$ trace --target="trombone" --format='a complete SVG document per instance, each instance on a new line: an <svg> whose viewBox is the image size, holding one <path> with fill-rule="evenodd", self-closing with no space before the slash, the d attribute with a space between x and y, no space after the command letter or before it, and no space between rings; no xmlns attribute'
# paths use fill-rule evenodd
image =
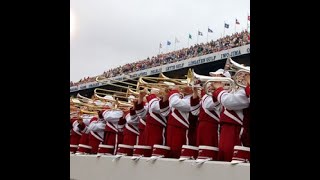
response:
<svg viewBox="0 0 320 180"><path fill-rule="evenodd" d="M129 93L121 92L110 90L98 88L97 87L94 91L94 96L99 99L102 100L112 102L118 105L119 106L128 106L132 107L132 105L131 104L124 101L119 101L118 98L122 98L127 99L129 98ZM127 95L125 96L111 95L104 92L111 92L109 91L122 94ZM115 100L107 99L105 97L101 97L104 96L106 96L109 95L113 97L113 98L117 97L116 98ZM98 92L101 91L103 92ZM99 95L103 95L101 96ZM129 89L128 90L129 92Z"/></svg>
<svg viewBox="0 0 320 180"><path fill-rule="evenodd" d="M127 92L123 92L119 91L111 90L99 88L95 88L94 91L95 98L96 97L100 99L104 99L106 98L102 97L101 96L105 96L109 95L114 97L123 98L128 98L127 94L128 94ZM111 95L108 93L116 93L116 96L115 94ZM97 95L102 95L100 96L96 96ZM125 88L127 88L126 86Z"/></svg>
<svg viewBox="0 0 320 180"><path fill-rule="evenodd" d="M96 79L97 82L104 83L106 85L110 85L118 87L122 87L123 88L124 86L119 85L111 83L107 83L103 81L104 80L109 80L117 83L121 83L132 86L138 86L135 84L122 81L115 80L108 78L104 78L102 81L101 79L98 78L101 76L97 76Z"/></svg>
<svg viewBox="0 0 320 180"><path fill-rule="evenodd" d="M73 98L71 100L72 105L76 107L80 108L81 111L81 107L86 107L87 109L100 110L101 107L96 106L91 104L81 102L79 99Z"/></svg>
<svg viewBox="0 0 320 180"><path fill-rule="evenodd" d="M182 84L181 82L177 85L173 82L169 82L168 79L164 78L154 77L140 77L138 83L137 87L138 89L143 88L150 88L148 89L155 88L167 88L171 86L177 86L181 88L188 86L190 86L186 83ZM161 81L165 81L162 83L148 83L143 79L151 79ZM175 80L182 80L180 79L172 79Z"/></svg>
<svg viewBox="0 0 320 180"><path fill-rule="evenodd" d="M93 100L84 96L80 95L80 93L77 94L77 99L80 100L85 103L89 103L92 104L93 102Z"/></svg>
<svg viewBox="0 0 320 180"><path fill-rule="evenodd" d="M170 81L174 83L179 85L183 85L187 83L185 79L176 79L170 78L166 76L161 72L159 75L159 79L160 78L166 79L165 80L170 82Z"/></svg>
<svg viewBox="0 0 320 180"><path fill-rule="evenodd" d="M98 76L97 75L96 80L97 82L102 83L105 85L116 86L114 87L125 88L123 89L129 88L133 89L134 88L119 85L117 84L112 83L108 83L98 78L100 77ZM138 86L135 84L129 83L121 81L115 80L109 80L112 81L119 82L125 84L127 84L133 86ZM103 79L107 79L109 78L105 78Z"/></svg>

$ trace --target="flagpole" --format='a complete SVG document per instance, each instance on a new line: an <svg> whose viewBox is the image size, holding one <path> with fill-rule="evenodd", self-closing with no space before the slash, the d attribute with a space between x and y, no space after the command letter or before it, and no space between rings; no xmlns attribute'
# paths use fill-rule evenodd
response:
<svg viewBox="0 0 320 180"><path fill-rule="evenodd" d="M166 54L168 51L168 44L167 42L166 49Z"/></svg>
<svg viewBox="0 0 320 180"><path fill-rule="evenodd" d="M236 31L236 20L235 22L235 33Z"/></svg>
<svg viewBox="0 0 320 180"><path fill-rule="evenodd" d="M224 22L224 26L223 37L225 36L225 20Z"/></svg>
<svg viewBox="0 0 320 180"><path fill-rule="evenodd" d="M176 38L175 39L174 50L175 52L176 46Z"/></svg>
<svg viewBox="0 0 320 180"><path fill-rule="evenodd" d="M197 45L198 43L199 31L198 29L197 36Z"/></svg>
<svg viewBox="0 0 320 180"><path fill-rule="evenodd" d="M160 48L161 43L160 42L159 49L159 53L157 54L161 54L160 53L161 46Z"/></svg>
<svg viewBox="0 0 320 180"><path fill-rule="evenodd" d="M188 49L189 47L189 41L190 39L188 34L188 36Z"/></svg>
<svg viewBox="0 0 320 180"><path fill-rule="evenodd" d="M207 44L208 42L208 35L209 31L208 33L209 29L209 28L208 26L207 33Z"/></svg>

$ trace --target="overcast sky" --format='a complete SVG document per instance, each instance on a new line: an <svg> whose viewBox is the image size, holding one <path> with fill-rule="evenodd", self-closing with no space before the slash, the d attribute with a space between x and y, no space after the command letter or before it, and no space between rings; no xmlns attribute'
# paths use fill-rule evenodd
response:
<svg viewBox="0 0 320 180"><path fill-rule="evenodd" d="M207 42L207 28L213 29L213 33L209 33L208 40L215 40L223 35L224 29L224 21L230 25L229 29L225 29L225 35L235 33L235 21L236 17L240 23L236 28L238 32L247 28L247 15L250 14L250 0L70 0L71 11L74 16L75 21L74 30L71 35L70 46L70 80L76 82L85 77L98 75L111 68L141 60L158 54L159 50L159 43L163 45L161 52L174 51L175 37L181 42L176 44L176 50L188 46L188 36L189 32L193 36L189 43L191 45L197 43L197 34L198 30L202 32L203 36L199 36L198 42ZM170 46L166 45L167 40L172 41Z"/></svg>

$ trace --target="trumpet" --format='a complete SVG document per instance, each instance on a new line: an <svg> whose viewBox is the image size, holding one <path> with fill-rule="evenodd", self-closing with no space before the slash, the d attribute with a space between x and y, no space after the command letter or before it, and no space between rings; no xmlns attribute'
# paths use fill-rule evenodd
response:
<svg viewBox="0 0 320 180"><path fill-rule="evenodd" d="M246 87L247 84L245 80L244 81L244 76L248 74L250 75L250 67L246 67L234 61L230 58L228 58L225 65L224 69L235 73L233 77L237 86L244 87Z"/></svg>
<svg viewBox="0 0 320 180"><path fill-rule="evenodd" d="M225 77L212 77L212 79L206 81L203 86L207 95L212 96L212 91L210 87L211 82L223 82L227 84L229 86L224 86L224 88L230 92L234 90L236 88L235 85L235 81L233 79Z"/></svg>

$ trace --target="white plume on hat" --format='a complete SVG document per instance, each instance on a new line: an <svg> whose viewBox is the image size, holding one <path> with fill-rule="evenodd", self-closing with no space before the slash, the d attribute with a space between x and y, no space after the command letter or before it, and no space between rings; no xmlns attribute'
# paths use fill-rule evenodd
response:
<svg viewBox="0 0 320 180"><path fill-rule="evenodd" d="M227 71L223 69L218 69L217 71L208 73L212 76L215 75L222 75L226 77L231 78L231 74Z"/></svg>

